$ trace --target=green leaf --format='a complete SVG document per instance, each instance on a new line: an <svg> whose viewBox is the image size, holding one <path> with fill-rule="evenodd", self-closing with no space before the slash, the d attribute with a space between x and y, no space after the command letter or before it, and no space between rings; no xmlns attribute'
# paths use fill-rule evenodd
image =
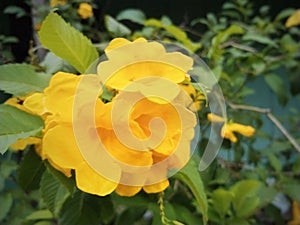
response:
<svg viewBox="0 0 300 225"><path fill-rule="evenodd" d="M263 44L270 45L274 47L277 47L278 46L277 43L270 38L265 36L263 36L257 33L248 33L246 34L241 38L245 41L253 41Z"/></svg>
<svg viewBox="0 0 300 225"><path fill-rule="evenodd" d="M105 21L105 25L108 31L110 32L112 36L117 37L122 37L130 35L131 33L130 29L124 25L120 23L112 17L108 15L106 15L104 19Z"/></svg>
<svg viewBox="0 0 300 225"><path fill-rule="evenodd" d="M287 179L289 180L287 180L280 185L282 186L280 186L283 192L287 194L292 200L296 200L296 201L300 202L300 196L299 192L300 188L300 182L295 180Z"/></svg>
<svg viewBox="0 0 300 225"><path fill-rule="evenodd" d="M43 73L39 73L35 71L35 67L31 65L25 64L7 64L0 66L0 89L7 93L12 94L18 96L23 96L31 92L43 92L44 88L48 86L51 76Z"/></svg>
<svg viewBox="0 0 300 225"><path fill-rule="evenodd" d="M70 194L66 187L57 179L50 173L48 169L44 172L44 173L41 180L40 186L40 190L42 198L46 204L48 208L54 215L58 215L63 204L69 196Z"/></svg>
<svg viewBox="0 0 300 225"><path fill-rule="evenodd" d="M234 197L232 202L237 216L240 218L246 217L253 213L257 208L260 202L258 196L257 198L257 194L262 185L259 181L255 180L243 180L238 182L231 188L231 192L232 192Z"/></svg>
<svg viewBox="0 0 300 225"><path fill-rule="evenodd" d="M280 103L283 105L287 102L288 97L287 95L286 86L284 82L278 75L274 74L269 74L264 76L265 81L271 89L277 96Z"/></svg>
<svg viewBox="0 0 300 225"><path fill-rule="evenodd" d="M231 203L233 198L233 193L229 191L222 189L218 189L214 190L211 197L212 203L213 208L217 211L221 218L225 218L225 217L228 212L230 208Z"/></svg>
<svg viewBox="0 0 300 225"><path fill-rule="evenodd" d="M188 164L176 174L173 176L177 179L181 181L187 185L195 196L197 203L197 210L202 213L203 219L203 223L206 224L208 218L207 217L208 204L202 180L197 168L195 161L191 160L190 160Z"/></svg>
<svg viewBox="0 0 300 225"><path fill-rule="evenodd" d="M75 195L69 197L64 204L61 210L58 223L63 225L64 224L99 224L102 222L106 224L110 223L110 222L114 217L114 208L109 196L101 197L94 195L88 194L78 191L73 194Z"/></svg>
<svg viewBox="0 0 300 225"><path fill-rule="evenodd" d="M16 17L19 18L20 18L26 15L26 11L22 8L17 6L11 5L13 6L7 6L4 10L3 12L6 14L16 14Z"/></svg>
<svg viewBox="0 0 300 225"><path fill-rule="evenodd" d="M4 153L10 145L15 143L19 139L24 139L30 136L34 136L38 134L42 130L44 126L43 120L37 116L32 115L11 106L2 104L4 105L0 105L0 153Z"/></svg>
<svg viewBox="0 0 300 225"><path fill-rule="evenodd" d="M162 28L164 25L160 20L156 19L149 19L144 22L144 26L152 26L158 28Z"/></svg>
<svg viewBox="0 0 300 225"><path fill-rule="evenodd" d="M49 210L45 209L46 210L41 210L35 211L31 214L26 217L26 220L48 220L53 218L53 215Z"/></svg>
<svg viewBox="0 0 300 225"><path fill-rule="evenodd" d="M127 9L122 11L116 16L117 21L118 20L129 20L129 21L143 25L146 19L146 17L142 10L134 9Z"/></svg>
<svg viewBox="0 0 300 225"><path fill-rule="evenodd" d="M27 192L39 188L40 181L43 173L45 169L42 159L37 155L34 148L32 147L26 153L22 159L18 169L18 182L21 187Z"/></svg>
<svg viewBox="0 0 300 225"><path fill-rule="evenodd" d="M13 198L11 193L4 193L6 194L1 193L0 198L0 222L4 219L9 212L11 207L12 207L13 202Z"/></svg>
<svg viewBox="0 0 300 225"><path fill-rule="evenodd" d="M133 224L143 217L144 213L145 215L146 208L144 207L132 207L125 209L118 217L115 223L117 225L123 225L124 223L125 220L126 222L126 224Z"/></svg>
<svg viewBox="0 0 300 225"><path fill-rule="evenodd" d="M88 38L69 24L64 21L58 14L51 12L46 18L43 22L42 28L39 33L40 40L43 46L49 49L56 55L60 57L66 61L79 71L80 73L84 73L88 68L98 57L98 53L96 49Z"/></svg>
<svg viewBox="0 0 300 225"><path fill-rule="evenodd" d="M278 158L277 156L272 153L268 152L267 155L268 158L271 165L275 170L278 174L282 169L281 161Z"/></svg>
<svg viewBox="0 0 300 225"><path fill-rule="evenodd" d="M73 194L75 185L75 181L72 176L69 178L64 175L64 174L52 167L49 163L49 162L46 161L44 162L49 173L63 184L67 189L71 195Z"/></svg>
<svg viewBox="0 0 300 225"><path fill-rule="evenodd" d="M226 30L219 32L218 33L212 40L212 45L208 52L208 56L209 58L214 57L212 58L219 57L221 54L222 56L223 51L224 50L220 49L220 45L227 40L228 40L229 37L233 35L243 34L245 30L237 25L231 25L231 26L226 29Z"/></svg>
<svg viewBox="0 0 300 225"><path fill-rule="evenodd" d="M45 68L46 72L50 74L53 74L59 71L67 71L72 73L76 73L76 69L73 67L68 63L59 57L55 55L51 52L48 52L45 57L43 61L40 64L41 66Z"/></svg>
<svg viewBox="0 0 300 225"><path fill-rule="evenodd" d="M283 10L278 14L276 15L278 16L276 16L274 21L278 21L283 19L293 14L296 10L293 8L288 8Z"/></svg>
<svg viewBox="0 0 300 225"><path fill-rule="evenodd" d="M200 218L195 215L191 210L181 205L172 203L174 211L175 211L176 215L176 219L185 223L186 224L199 224L199 220ZM167 215L168 217L168 214Z"/></svg>

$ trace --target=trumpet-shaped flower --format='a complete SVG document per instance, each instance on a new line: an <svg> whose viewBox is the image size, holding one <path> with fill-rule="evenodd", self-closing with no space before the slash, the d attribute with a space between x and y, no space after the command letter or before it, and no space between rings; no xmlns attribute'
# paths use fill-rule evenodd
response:
<svg viewBox="0 0 300 225"><path fill-rule="evenodd" d="M193 138L196 119L195 115L187 106L188 95L176 84L184 81L187 71L192 67L192 60L180 53L166 53L162 45L142 39L132 42L122 39L112 40L106 51L109 60L98 64L98 75L77 75L60 72L53 76L48 87L41 93L34 94L25 99L24 106L29 111L41 116L45 122L40 153L41 157L48 160L54 167L62 172L67 176L71 176L71 170L75 171L76 184L82 191L103 196L115 191L120 195L131 196L143 189L146 193L156 193L164 190L169 185L168 178L168 169L180 169L186 164L190 156L190 142ZM101 83L118 91L111 102L105 103L99 98L101 90ZM161 60L156 63L157 56ZM168 88L168 92L161 91ZM124 52L124 46L128 50ZM92 93L97 93L94 97Z"/></svg>
<svg viewBox="0 0 300 225"><path fill-rule="evenodd" d="M239 133L243 135L244 136L249 137L253 136L255 132L255 128L254 128L251 126L249 126L237 123L225 123L222 128L221 131L221 136L225 138L230 140L231 142L236 143L238 139L237 138L235 134L235 133ZM210 112L207 116L208 120L212 122L226 122L224 118L221 117L211 113Z"/></svg>

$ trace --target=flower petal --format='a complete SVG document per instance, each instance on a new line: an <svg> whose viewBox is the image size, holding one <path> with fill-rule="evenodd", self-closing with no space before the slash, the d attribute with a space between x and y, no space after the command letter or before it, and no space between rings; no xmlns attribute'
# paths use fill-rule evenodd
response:
<svg viewBox="0 0 300 225"><path fill-rule="evenodd" d="M221 136L225 138L230 140L231 142L236 143L238 139L237 138L231 129L231 128L230 124L224 124L221 130Z"/></svg>
<svg viewBox="0 0 300 225"><path fill-rule="evenodd" d="M104 196L109 194L115 190L118 185L116 182L113 182L103 177L89 166L86 162L82 162L76 169L76 183L78 188L83 191L91 194L95 194L100 196Z"/></svg>
<svg viewBox="0 0 300 225"><path fill-rule="evenodd" d="M237 123L233 123L231 124L230 125L230 129L235 132L237 132L243 135L244 136L249 137L253 136L255 132L255 128L254 128L251 126L244 125Z"/></svg>
<svg viewBox="0 0 300 225"><path fill-rule="evenodd" d="M76 92L78 83L82 78L82 76L78 76L70 73L58 72L52 78L49 85L44 92L46 96L46 100L45 105L48 110L53 114L59 114L64 121L72 121L72 114L73 108L74 96Z"/></svg>
<svg viewBox="0 0 300 225"><path fill-rule="evenodd" d="M144 186L143 189L146 193L156 193L164 191L169 185L169 181L168 180L164 180L160 182L155 184Z"/></svg>
<svg viewBox="0 0 300 225"><path fill-rule="evenodd" d="M48 129L44 136L42 144L43 154L52 161L56 164L63 168L74 169L77 165L83 161L81 154L77 146L76 141L74 137L73 130L72 126L62 125L58 125Z"/></svg>
<svg viewBox="0 0 300 225"><path fill-rule="evenodd" d="M224 122L225 120L225 119L221 117L211 113L208 113L207 115L207 119L212 122Z"/></svg>
<svg viewBox="0 0 300 225"><path fill-rule="evenodd" d="M126 196L128 197L133 196L139 192L142 188L143 187L135 186L131 186L120 184L119 184L116 189L117 190L115 190L118 195L122 196Z"/></svg>
<svg viewBox="0 0 300 225"><path fill-rule="evenodd" d="M163 77L176 83L182 82L186 76L186 72L192 68L193 63L193 59L178 52L171 53L167 53L163 45L157 42L148 42L143 39L134 42L128 43L125 40L119 39L112 42L112 47L109 46L108 50L106 53L108 60L103 62L98 65L97 71L102 80L102 83L112 88L121 90L125 87L132 81L145 77L154 76ZM113 46L119 46L116 48Z"/></svg>
<svg viewBox="0 0 300 225"><path fill-rule="evenodd" d="M45 97L44 93L34 93L34 94L26 98L23 104L26 109L30 112L37 115L42 116L46 115L46 114L48 111L46 107L45 106Z"/></svg>

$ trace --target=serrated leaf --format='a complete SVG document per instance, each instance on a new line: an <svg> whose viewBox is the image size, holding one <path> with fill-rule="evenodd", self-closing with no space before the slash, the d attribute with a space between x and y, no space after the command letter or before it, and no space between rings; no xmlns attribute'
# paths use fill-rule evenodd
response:
<svg viewBox="0 0 300 225"><path fill-rule="evenodd" d="M259 181L255 180L244 180L237 182L233 187L232 185L231 192L232 192L234 197L233 198L232 203L233 201L233 206L237 214L237 216L241 218L249 215L254 212L254 210L258 207L259 203L259 199L257 196L257 194L262 185Z"/></svg>
<svg viewBox="0 0 300 225"><path fill-rule="evenodd" d="M71 177L69 178L67 177L62 173L54 168L46 161L45 160L45 164L47 169L49 173L63 184L67 189L71 195L73 194L75 185L75 180Z"/></svg>
<svg viewBox="0 0 300 225"><path fill-rule="evenodd" d="M31 92L43 92L44 88L48 86L51 76L44 73L39 73L35 71L35 67L31 65L25 64L7 64L0 66L0 89L7 93L12 94L16 96L23 96Z"/></svg>
<svg viewBox="0 0 300 225"><path fill-rule="evenodd" d="M78 191L74 193L74 195L69 197L64 204L61 210L58 223L63 225L76 224L99 224L103 221L106 225L113 219L114 215L114 208L109 196L101 197L94 195L88 194Z"/></svg>
<svg viewBox="0 0 300 225"><path fill-rule="evenodd" d="M283 105L287 102L288 97L287 95L286 86L284 82L278 75L274 74L269 74L264 76L265 81L271 89L277 96L280 103Z"/></svg>
<svg viewBox="0 0 300 225"><path fill-rule="evenodd" d="M34 136L42 130L44 126L43 120L37 116L32 115L18 109L12 106L2 104L0 107L0 153L4 153L8 148L11 144L15 143L19 139L24 139L30 136Z"/></svg>
<svg viewBox="0 0 300 225"><path fill-rule="evenodd" d="M35 211L26 217L26 220L43 220L52 219L53 217L53 215L49 210L45 209L46 210L41 210Z"/></svg>
<svg viewBox="0 0 300 225"><path fill-rule="evenodd" d="M127 36L131 34L131 30L126 26L121 23L120 23L112 17L108 15L106 15L104 19L105 19L105 25L108 31L115 37L122 37Z"/></svg>
<svg viewBox="0 0 300 225"><path fill-rule="evenodd" d="M226 215L229 210L233 197L233 193L229 191L222 189L218 189L214 190L211 197L212 201L213 208L217 211L221 218L225 218Z"/></svg>
<svg viewBox="0 0 300 225"><path fill-rule="evenodd" d="M43 46L49 49L56 55L63 59L76 68L80 73L84 73L87 69L98 57L98 53L96 49L88 38L69 24L64 21L58 14L51 12L46 18L43 22L42 27L39 33L40 40Z"/></svg>
<svg viewBox="0 0 300 225"><path fill-rule="evenodd" d="M45 169L42 159L37 155L34 148L30 148L26 153L22 159L18 169L18 182L21 187L27 192L34 190L38 188L40 183L41 177Z"/></svg>
<svg viewBox="0 0 300 225"><path fill-rule="evenodd" d="M135 9L128 9L121 11L116 17L117 20L127 20L131 21L135 23L142 24L144 24L146 17L142 10Z"/></svg>
<svg viewBox="0 0 300 225"><path fill-rule="evenodd" d="M177 179L181 181L187 185L195 196L197 204L197 210L201 212L203 217L203 223L206 224L208 218L207 215L208 206L207 199L204 189L204 186L200 175L198 171L196 163L192 160L190 160L188 164L176 174L173 176Z"/></svg>
<svg viewBox="0 0 300 225"><path fill-rule="evenodd" d="M66 187L48 171L48 168L44 173L41 180L40 186L40 190L42 198L46 204L48 208L54 215L58 215L63 204L66 200L70 194Z"/></svg>

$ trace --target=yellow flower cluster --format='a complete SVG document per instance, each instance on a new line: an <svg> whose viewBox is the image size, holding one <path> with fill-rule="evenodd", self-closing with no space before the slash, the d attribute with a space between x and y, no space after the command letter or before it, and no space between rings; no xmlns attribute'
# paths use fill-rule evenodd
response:
<svg viewBox="0 0 300 225"><path fill-rule="evenodd" d="M243 136L250 137L254 135L255 131L255 129L251 126L247 126L242 124L236 123L225 123L221 131L221 136L225 138L230 140L231 142L236 143L238 139L237 138L235 134L235 132L242 134ZM225 119L214 114L210 113L207 116L208 120L212 122L225 122Z"/></svg>
<svg viewBox="0 0 300 225"><path fill-rule="evenodd" d="M120 195L127 196L133 196L142 189L148 193L162 192L170 184L167 178L169 169L180 169L187 163L190 157L190 143L194 136L194 128L197 122L194 111L189 109L190 99L185 91L181 89L179 84L186 80L188 70L192 68L193 63L192 59L178 52L168 53L160 43L154 42L149 42L144 39L139 39L133 42L120 38L111 41L105 52L108 60L98 64L98 74L81 75L59 72L53 76L48 87L41 93L34 93L25 99L22 106L29 112L41 116L45 122L41 146L39 153L43 159L47 159L54 167L62 172L67 176L71 176L71 170L75 171L76 183L79 189L86 192L103 196L115 191ZM101 90L101 84L105 84L108 89L113 89L117 94L111 102L105 103L99 98ZM94 100L90 95L93 91L97 94ZM89 112L90 108L94 116L91 120ZM105 149L108 157L100 149ZM102 169L104 173L98 172Z"/></svg>

